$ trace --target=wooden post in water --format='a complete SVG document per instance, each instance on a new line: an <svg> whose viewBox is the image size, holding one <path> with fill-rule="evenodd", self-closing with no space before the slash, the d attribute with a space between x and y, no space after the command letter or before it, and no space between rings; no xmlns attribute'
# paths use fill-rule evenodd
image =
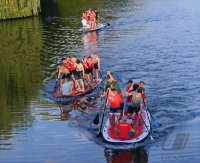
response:
<svg viewBox="0 0 200 163"><path fill-rule="evenodd" d="M0 0L0 20L4 20L9 19L19 18L31 16L35 16L39 14L39 12L41 12L40 0Z"/></svg>

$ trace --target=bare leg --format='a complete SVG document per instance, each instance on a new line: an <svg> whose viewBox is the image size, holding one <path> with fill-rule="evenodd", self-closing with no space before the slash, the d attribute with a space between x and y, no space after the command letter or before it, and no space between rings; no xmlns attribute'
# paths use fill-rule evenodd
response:
<svg viewBox="0 0 200 163"><path fill-rule="evenodd" d="M99 78L98 77L99 72L97 68L95 71L96 75L96 80L98 81Z"/></svg>
<svg viewBox="0 0 200 163"><path fill-rule="evenodd" d="M83 79L80 79L82 87L83 92L84 90L84 84Z"/></svg>

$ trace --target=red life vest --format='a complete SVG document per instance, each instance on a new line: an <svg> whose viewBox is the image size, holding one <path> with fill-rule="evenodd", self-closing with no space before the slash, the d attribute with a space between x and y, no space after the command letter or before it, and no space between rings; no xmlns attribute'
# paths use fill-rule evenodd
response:
<svg viewBox="0 0 200 163"><path fill-rule="evenodd" d="M126 122L122 121L124 122L122 122L117 125L117 129L118 128L120 132L119 137L123 139L127 139L129 135L128 133L130 129L131 131L132 127L132 126Z"/></svg>
<svg viewBox="0 0 200 163"><path fill-rule="evenodd" d="M77 70L76 69L76 67L75 67L73 62L70 60L68 61L67 62L67 68L71 71Z"/></svg>
<svg viewBox="0 0 200 163"><path fill-rule="evenodd" d="M67 60L63 60L63 64L66 68L67 66Z"/></svg>
<svg viewBox="0 0 200 163"><path fill-rule="evenodd" d="M87 61L88 69L94 69L94 62L93 64L92 60L88 62Z"/></svg>
<svg viewBox="0 0 200 163"><path fill-rule="evenodd" d="M113 108L119 108L121 104L121 98L117 91L115 89L114 91L110 91L107 98L110 103L110 107Z"/></svg>

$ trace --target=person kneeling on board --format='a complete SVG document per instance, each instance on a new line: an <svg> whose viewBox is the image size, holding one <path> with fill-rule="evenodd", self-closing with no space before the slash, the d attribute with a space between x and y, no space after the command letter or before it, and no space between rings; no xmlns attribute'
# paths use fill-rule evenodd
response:
<svg viewBox="0 0 200 163"><path fill-rule="evenodd" d="M62 94L62 95L67 96L69 96L72 92L72 87L73 83L69 81L69 78L65 78L63 83L61 84L60 91Z"/></svg>
<svg viewBox="0 0 200 163"><path fill-rule="evenodd" d="M135 131L134 129L130 124L126 122L127 118L128 117L124 116L123 115L122 120L119 124L118 123L116 127L117 129L117 135L118 135L120 139L124 139L125 140L129 139L135 135Z"/></svg>

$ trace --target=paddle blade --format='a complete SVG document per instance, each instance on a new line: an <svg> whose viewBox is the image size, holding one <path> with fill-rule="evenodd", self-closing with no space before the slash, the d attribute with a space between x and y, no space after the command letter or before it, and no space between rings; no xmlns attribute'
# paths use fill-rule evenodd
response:
<svg viewBox="0 0 200 163"><path fill-rule="evenodd" d="M103 136L101 131L100 130L96 136L98 138Z"/></svg>
<svg viewBox="0 0 200 163"><path fill-rule="evenodd" d="M155 127L157 128L161 126L159 125L155 120L153 124L154 126Z"/></svg>
<svg viewBox="0 0 200 163"><path fill-rule="evenodd" d="M95 125L99 124L99 114L98 112L93 121L93 122Z"/></svg>
<svg viewBox="0 0 200 163"><path fill-rule="evenodd" d="M150 135L150 139L152 140L156 140L153 138L154 137Z"/></svg>

